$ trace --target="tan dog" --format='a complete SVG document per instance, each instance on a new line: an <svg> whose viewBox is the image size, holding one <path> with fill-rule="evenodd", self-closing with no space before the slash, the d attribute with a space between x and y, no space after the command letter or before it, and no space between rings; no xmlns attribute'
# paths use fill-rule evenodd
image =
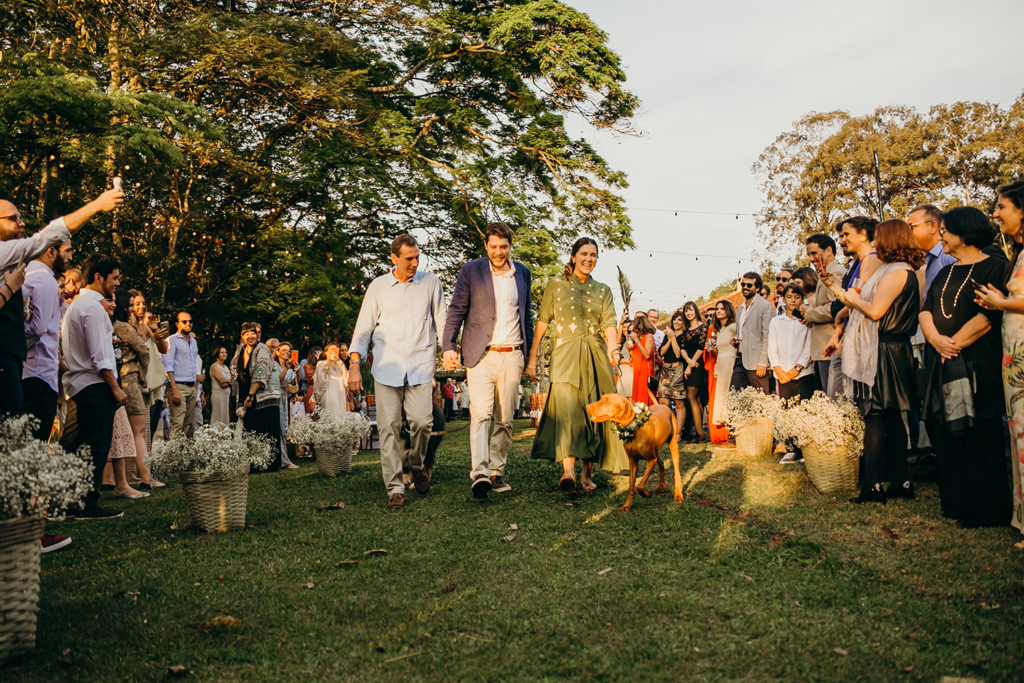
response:
<svg viewBox="0 0 1024 683"><path fill-rule="evenodd" d="M681 503L684 499L679 469L678 428L674 414L667 406L655 405L649 407L652 417L646 424L637 430L634 439L622 443L629 458L630 474L629 489L627 501L620 511L627 512L631 510L635 491L644 497L651 497L645 489L656 464L660 469L660 482L657 490L665 490L665 468L658 455L660 448L669 440L675 476L674 500ZM625 427L633 422L635 415L631 401L619 393L604 394L598 402L587 405L586 409L594 423L613 421ZM646 462L646 469L640 483L636 486L637 464L642 457Z"/></svg>

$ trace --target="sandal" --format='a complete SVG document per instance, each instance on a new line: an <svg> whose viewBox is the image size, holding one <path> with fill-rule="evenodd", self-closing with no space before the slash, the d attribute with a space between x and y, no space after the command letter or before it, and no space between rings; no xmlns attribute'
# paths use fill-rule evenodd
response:
<svg viewBox="0 0 1024 683"><path fill-rule="evenodd" d="M564 475L559 482L559 487L568 495L576 495L576 484L574 478Z"/></svg>
<svg viewBox="0 0 1024 683"><path fill-rule="evenodd" d="M583 490L587 493L595 491L597 489L597 485L592 482L590 484L584 483L582 485Z"/></svg>
<svg viewBox="0 0 1024 683"><path fill-rule="evenodd" d="M299 469L299 466L294 464L295 463L289 463L288 465L284 466L285 469L289 469L290 470L295 469Z"/></svg>

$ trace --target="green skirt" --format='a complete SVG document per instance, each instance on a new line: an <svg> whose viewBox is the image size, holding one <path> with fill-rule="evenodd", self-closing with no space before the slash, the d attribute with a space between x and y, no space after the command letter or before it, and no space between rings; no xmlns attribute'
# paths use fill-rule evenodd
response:
<svg viewBox="0 0 1024 683"><path fill-rule="evenodd" d="M578 377L565 377L563 373L553 373L532 449L531 457L559 462L568 457L578 458L586 462L596 462L603 469L617 473L630 466L621 441L611 428L611 423L593 423L584 407L599 400L602 395L616 392L611 366L594 337L577 338L557 349L555 353L579 353Z"/></svg>

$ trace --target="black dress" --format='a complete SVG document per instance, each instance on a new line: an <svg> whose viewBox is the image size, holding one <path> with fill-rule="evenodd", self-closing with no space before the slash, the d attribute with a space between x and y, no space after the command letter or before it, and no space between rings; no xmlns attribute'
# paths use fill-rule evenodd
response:
<svg viewBox="0 0 1024 683"><path fill-rule="evenodd" d="M915 411L918 407L913 353L910 338L917 332L920 303L918 279L913 271L907 271L908 275L905 285L888 310L878 322L878 337L879 341L878 362L874 385L870 387L860 382L854 382L854 396L864 415L892 412Z"/></svg>
<svg viewBox="0 0 1024 683"><path fill-rule="evenodd" d="M706 343L708 328L708 324L704 322L695 329L686 329L682 335L682 347L688 357L692 360L697 354L702 352ZM689 377L684 379L684 386L688 388L707 389L708 377L704 364L703 355L690 373Z"/></svg>
<svg viewBox="0 0 1024 683"><path fill-rule="evenodd" d="M939 463L941 509L944 516L983 526L1005 525L1011 520L1012 498L1006 476L1003 417L1005 410L1002 377L1001 312L982 309L974 301L974 291L968 277L981 284L990 284L1005 293L1004 283L1008 263L995 258L989 258L972 265L950 265L938 272L921 310L929 312L939 334L950 338L979 314L986 316L992 326L990 330L961 352L957 358L945 362L931 344L925 345L925 362L922 374L922 415L933 431ZM947 410L948 397L943 388L954 386L958 380L970 389L973 417Z"/></svg>

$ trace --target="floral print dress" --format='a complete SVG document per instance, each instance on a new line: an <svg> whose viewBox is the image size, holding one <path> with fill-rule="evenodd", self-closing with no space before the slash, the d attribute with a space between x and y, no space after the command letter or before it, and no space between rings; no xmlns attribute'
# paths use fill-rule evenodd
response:
<svg viewBox="0 0 1024 683"><path fill-rule="evenodd" d="M1003 382L1011 433L1013 500L1013 510L1012 525L1024 533L1024 497L1021 492L1024 487L1024 314L1004 313L1002 325L1003 360L1002 364ZM1008 296L1014 298L1024 298L1024 252L1015 263L1008 285Z"/></svg>

